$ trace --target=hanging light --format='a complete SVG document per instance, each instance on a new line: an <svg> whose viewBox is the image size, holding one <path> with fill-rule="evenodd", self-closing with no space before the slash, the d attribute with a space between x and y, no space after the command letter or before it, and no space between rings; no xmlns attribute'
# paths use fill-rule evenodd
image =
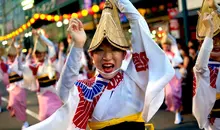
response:
<svg viewBox="0 0 220 130"><path fill-rule="evenodd" d="M38 14L34 14L34 18L37 19L41 16Z"/></svg>
<svg viewBox="0 0 220 130"><path fill-rule="evenodd" d="M152 33L153 34L155 35L156 34L156 30L153 30Z"/></svg>
<svg viewBox="0 0 220 130"><path fill-rule="evenodd" d="M27 27L30 27L31 23L29 22L27 22Z"/></svg>
<svg viewBox="0 0 220 130"><path fill-rule="evenodd" d="M88 10L84 9L81 11L82 16L84 16L84 17L88 15Z"/></svg>
<svg viewBox="0 0 220 130"><path fill-rule="evenodd" d="M54 19L56 22L60 20L60 16L59 15L56 15L55 14Z"/></svg>
<svg viewBox="0 0 220 130"><path fill-rule="evenodd" d="M78 14L76 13L72 13L71 17L74 18L78 18Z"/></svg>
<svg viewBox="0 0 220 130"><path fill-rule="evenodd" d="M99 6L97 5L93 5L92 8L93 12L97 13L99 10Z"/></svg>
<svg viewBox="0 0 220 130"><path fill-rule="evenodd" d="M63 22L65 25L69 23L69 20L68 19L64 19Z"/></svg>
<svg viewBox="0 0 220 130"><path fill-rule="evenodd" d="M25 37L27 38L29 36L28 33L25 33Z"/></svg>
<svg viewBox="0 0 220 130"><path fill-rule="evenodd" d="M23 30L22 28L18 28L20 29L18 30L20 33L24 31Z"/></svg>
<svg viewBox="0 0 220 130"><path fill-rule="evenodd" d="M28 36L32 36L32 32L30 31L28 34Z"/></svg>
<svg viewBox="0 0 220 130"><path fill-rule="evenodd" d="M30 20L30 24L31 22L33 24L35 21L34 17L33 19L32 17Z"/></svg>
<svg viewBox="0 0 220 130"><path fill-rule="evenodd" d="M62 22L60 21L59 21L56 23L57 27L61 27L62 26Z"/></svg>
<svg viewBox="0 0 220 130"><path fill-rule="evenodd" d="M41 20L44 20L46 18L45 14L41 14L40 17Z"/></svg>
<svg viewBox="0 0 220 130"><path fill-rule="evenodd" d="M101 2L99 6L101 10L104 8L105 2Z"/></svg>
<svg viewBox="0 0 220 130"><path fill-rule="evenodd" d="M53 17L51 16L53 15L47 15L46 19L49 21L51 21Z"/></svg>
<svg viewBox="0 0 220 130"><path fill-rule="evenodd" d="M5 45L9 42L6 41L3 41L2 44Z"/></svg>
<svg viewBox="0 0 220 130"><path fill-rule="evenodd" d="M26 24L23 24L22 27L23 31L24 30L27 28Z"/></svg>

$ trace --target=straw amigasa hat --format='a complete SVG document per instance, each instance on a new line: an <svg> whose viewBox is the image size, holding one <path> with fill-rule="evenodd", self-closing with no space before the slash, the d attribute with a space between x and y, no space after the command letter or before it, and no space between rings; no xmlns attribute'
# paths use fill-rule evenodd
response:
<svg viewBox="0 0 220 130"><path fill-rule="evenodd" d="M120 22L118 11L116 6L112 0L106 0L104 7L104 9L102 12L101 18L98 26L96 31L89 48L88 51L90 52L94 50L101 44L104 39L107 39L108 42L115 47L120 49L122 50L126 50L130 49L130 45L131 46L127 40L123 32Z"/></svg>
<svg viewBox="0 0 220 130"><path fill-rule="evenodd" d="M39 37L35 37L34 40L34 49L33 53L37 52L35 51L42 52L46 52L47 51L47 47Z"/></svg>
<svg viewBox="0 0 220 130"><path fill-rule="evenodd" d="M198 40L203 40L205 38L206 30L206 29L202 22L202 18L200 16L197 23L197 25L196 36ZM213 14L214 30L214 35L212 36L216 36L220 31L220 16L216 13ZM203 0L203 2L202 6L200 10L201 15L204 15L204 13L210 13L210 14L214 11L211 7L210 9L207 1L208 0Z"/></svg>

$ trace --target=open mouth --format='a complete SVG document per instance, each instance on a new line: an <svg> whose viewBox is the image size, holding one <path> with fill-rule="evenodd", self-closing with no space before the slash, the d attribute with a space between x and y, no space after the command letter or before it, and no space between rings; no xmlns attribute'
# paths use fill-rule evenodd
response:
<svg viewBox="0 0 220 130"><path fill-rule="evenodd" d="M111 73L114 69L114 64L108 63L104 63L102 66L104 72L107 73Z"/></svg>

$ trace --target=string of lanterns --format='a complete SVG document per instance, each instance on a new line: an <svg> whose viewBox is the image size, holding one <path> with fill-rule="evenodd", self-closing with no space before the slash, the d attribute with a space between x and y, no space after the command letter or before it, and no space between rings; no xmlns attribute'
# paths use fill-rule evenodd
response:
<svg viewBox="0 0 220 130"><path fill-rule="evenodd" d="M0 41L7 40L19 35L20 34L26 30L39 19L44 20L55 22L56 22L73 18L79 18L85 17L89 15L93 15L98 12L104 8L104 2L102 2L98 5L94 5L90 8L88 9L84 9L78 12L77 12L70 14L57 15L43 14L37 14L39 13L34 14L32 18L26 23L20 26L21 27L12 32L4 36L0 36ZM158 7L146 8L147 9L139 8L138 10L141 14L141 15L145 16L145 14L148 14L153 13L159 11L164 11L165 9L165 5L159 5ZM172 3L168 3L167 6L169 8L171 8L173 6Z"/></svg>
<svg viewBox="0 0 220 130"><path fill-rule="evenodd" d="M101 2L100 5L94 5L90 8L88 9L84 9L78 12L77 12L70 14L57 15L43 14L37 14L39 13L34 14L32 18L26 23L20 26L19 28L12 32L4 36L0 36L0 41L7 40L19 35L20 34L26 30L39 19L41 20L45 20L49 21L56 22L64 20L68 20L72 18L79 18L79 19L83 17L85 17L89 15L93 15L98 12L104 8L104 2Z"/></svg>

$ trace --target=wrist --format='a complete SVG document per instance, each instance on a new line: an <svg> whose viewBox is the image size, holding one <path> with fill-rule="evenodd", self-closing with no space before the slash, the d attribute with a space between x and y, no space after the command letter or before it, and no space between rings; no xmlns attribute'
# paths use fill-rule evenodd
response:
<svg viewBox="0 0 220 130"><path fill-rule="evenodd" d="M206 35L207 37L212 38L213 38L213 36L214 32L212 28L210 29L208 29Z"/></svg>

